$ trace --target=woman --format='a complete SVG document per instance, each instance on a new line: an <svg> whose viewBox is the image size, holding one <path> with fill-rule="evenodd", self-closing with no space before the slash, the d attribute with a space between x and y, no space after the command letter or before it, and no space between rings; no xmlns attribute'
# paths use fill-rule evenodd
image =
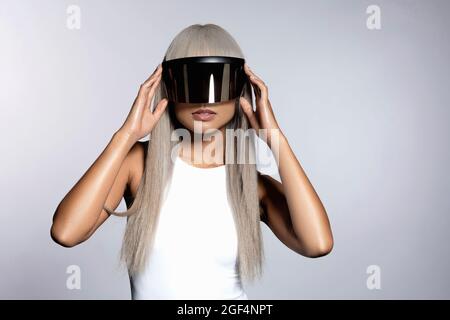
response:
<svg viewBox="0 0 450 320"><path fill-rule="evenodd" d="M282 243L300 255L308 257L319 257L329 253L333 246L333 236L325 209L278 125L269 100L267 85L245 64L242 69L248 82L240 96L235 92L231 99L224 98L217 102L187 103L183 100L168 99L169 81L162 81L163 69L161 63L142 85L126 120L97 159L61 202L55 213L51 230L51 237L62 246L71 247L87 240L111 214L128 217L121 254L129 270L133 299L248 299L242 285L242 280L252 281L262 275L263 251L260 221L264 222ZM165 55L165 63L189 57L210 56L230 57L240 61L244 56L239 46L228 32L214 24L196 25L184 29L174 38ZM253 130L270 129L266 140L269 147L276 145L276 156L281 182L258 172L255 163L229 163L225 159L236 159L238 149L229 147L219 139L212 139L208 132L224 132L231 129ZM194 139L183 139L182 149L172 133L177 130L184 130L193 135ZM114 212L123 197L129 209L123 213ZM252 154L254 145L245 139L246 154ZM149 134L151 140L144 142L138 141ZM252 87L255 95L256 109L253 108Z"/></svg>

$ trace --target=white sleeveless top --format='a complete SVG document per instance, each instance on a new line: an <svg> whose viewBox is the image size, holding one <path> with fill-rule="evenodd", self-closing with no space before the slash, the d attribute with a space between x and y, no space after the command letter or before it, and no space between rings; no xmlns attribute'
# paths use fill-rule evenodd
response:
<svg viewBox="0 0 450 320"><path fill-rule="evenodd" d="M133 300L144 299L199 299L203 300L220 299L235 299L244 300L248 298L243 289L241 279L237 270L236 263L238 251L238 240L232 212L227 199L226 190L226 170L224 165L212 168L201 168L195 167L176 157L172 179L165 195L147 268L141 273L130 280Z"/></svg>

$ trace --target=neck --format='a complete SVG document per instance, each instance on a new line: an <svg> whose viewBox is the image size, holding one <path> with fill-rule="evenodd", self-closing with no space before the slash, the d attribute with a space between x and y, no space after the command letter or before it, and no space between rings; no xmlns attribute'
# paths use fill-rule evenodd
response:
<svg viewBox="0 0 450 320"><path fill-rule="evenodd" d="M209 134L201 133L197 133L191 132L191 141L183 142L182 147L180 150L179 156L185 160L185 161L200 167L214 167L222 165L225 163L225 126Z"/></svg>

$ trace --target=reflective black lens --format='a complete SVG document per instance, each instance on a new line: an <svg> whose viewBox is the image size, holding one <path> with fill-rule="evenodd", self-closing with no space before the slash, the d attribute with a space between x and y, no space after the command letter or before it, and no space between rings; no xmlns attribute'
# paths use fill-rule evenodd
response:
<svg viewBox="0 0 450 320"><path fill-rule="evenodd" d="M216 56L197 56L163 61L162 66L163 70L162 79L166 88L169 101L184 103L217 103L231 100L241 96L247 77L244 70L244 59L234 57Z"/></svg>

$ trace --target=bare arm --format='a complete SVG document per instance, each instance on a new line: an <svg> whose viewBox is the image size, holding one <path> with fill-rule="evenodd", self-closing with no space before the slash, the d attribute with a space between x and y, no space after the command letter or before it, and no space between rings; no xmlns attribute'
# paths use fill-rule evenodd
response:
<svg viewBox="0 0 450 320"><path fill-rule="evenodd" d="M275 118L268 94L268 89L265 83L252 72L246 64L245 69L254 90L256 101L256 108L255 112L249 102L242 96L241 105L253 129L257 130L264 129L268 130L267 141L272 150L279 151L274 154L276 158L282 183L267 176L259 176L260 203L264 211L263 220L284 244L299 254L309 257L318 257L328 254L332 249L334 243L331 228L326 211L321 201L292 150L286 138L281 131ZM278 135L272 137L272 132Z"/></svg>
<svg viewBox="0 0 450 320"><path fill-rule="evenodd" d="M331 228L326 211L322 203L284 136L280 138L279 155L279 170L282 183L268 176L260 175L260 182L264 191L261 201L264 209L266 218L265 222L279 239L287 246L296 252L304 256L311 257L318 257L326 255L332 250L333 244L333 238Z"/></svg>
<svg viewBox="0 0 450 320"><path fill-rule="evenodd" d="M91 235L91 231L96 225L99 220L103 222L108 216L102 207L106 204L110 208L116 208L120 201L124 193L129 181L129 161L124 161L126 158L134 142L123 131L118 131L113 136L107 146L100 155L80 179L67 194L59 204L54 215L51 230L51 236L58 243L64 246L69 247L76 245L86 240Z"/></svg>
<svg viewBox="0 0 450 320"><path fill-rule="evenodd" d="M103 208L106 204L109 209L115 209L119 203L131 181L130 176L130 167L135 163L133 159L138 156L142 149L138 140L150 133L167 106L167 99L162 99L157 105L154 111L150 110L150 105L156 89L160 83L162 68L160 64L148 79L142 85L125 122L119 130L115 133L106 147L100 155L58 205L53 217L53 222L50 232L53 240L63 246L72 247L88 239L93 233L109 216Z"/></svg>

